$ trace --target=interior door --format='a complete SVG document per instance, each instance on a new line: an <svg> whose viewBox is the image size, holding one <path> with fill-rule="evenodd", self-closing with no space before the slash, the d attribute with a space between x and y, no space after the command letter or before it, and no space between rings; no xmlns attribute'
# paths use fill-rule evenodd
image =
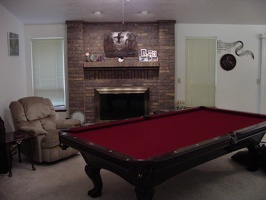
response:
<svg viewBox="0 0 266 200"><path fill-rule="evenodd" d="M215 95L216 59L216 38L195 38L187 37L186 40L186 100L186 107L207 106L211 107L215 106Z"/></svg>

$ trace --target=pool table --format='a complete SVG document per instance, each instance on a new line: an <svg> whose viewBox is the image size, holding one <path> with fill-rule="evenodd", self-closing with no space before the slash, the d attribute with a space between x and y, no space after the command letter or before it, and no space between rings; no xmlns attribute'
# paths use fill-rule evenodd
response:
<svg viewBox="0 0 266 200"><path fill-rule="evenodd" d="M93 182L94 188L89 191L88 195L95 198L101 196L102 187L103 187L100 170L105 169L117 174L131 184L135 186L136 197L140 200L151 200L154 195L154 187L158 185L177 174L201 164L234 151L247 147L249 151L248 169L254 171L258 168L258 148L266 130L266 116L264 115L234 111L215 108L198 107L179 111L175 111L104 123L64 130L59 133L60 140L62 148L72 147L80 151L87 164L85 168L86 173Z"/></svg>

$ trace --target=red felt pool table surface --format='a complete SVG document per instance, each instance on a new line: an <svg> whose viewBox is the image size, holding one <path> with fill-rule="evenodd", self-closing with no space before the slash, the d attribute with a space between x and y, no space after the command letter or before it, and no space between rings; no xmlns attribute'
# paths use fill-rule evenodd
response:
<svg viewBox="0 0 266 200"><path fill-rule="evenodd" d="M239 112L223 111L218 111L215 109L200 109L196 108L178 112L173 112L156 115L151 115L149 119L137 118L108 123L99 124L91 126L72 129L69 133L78 138L88 142L93 143L136 159L146 159L174 151L181 148L232 133L244 127L248 127L257 124L266 120L264 116L248 114Z"/></svg>

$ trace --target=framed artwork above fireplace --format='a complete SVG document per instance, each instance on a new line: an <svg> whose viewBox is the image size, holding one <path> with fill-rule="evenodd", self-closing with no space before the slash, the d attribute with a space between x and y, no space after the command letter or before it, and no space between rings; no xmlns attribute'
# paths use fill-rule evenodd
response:
<svg viewBox="0 0 266 200"><path fill-rule="evenodd" d="M121 58L128 57L136 57L138 56L136 34L129 32L112 32L112 33L104 35L104 48L105 56L108 58L112 58L117 57L123 59Z"/></svg>

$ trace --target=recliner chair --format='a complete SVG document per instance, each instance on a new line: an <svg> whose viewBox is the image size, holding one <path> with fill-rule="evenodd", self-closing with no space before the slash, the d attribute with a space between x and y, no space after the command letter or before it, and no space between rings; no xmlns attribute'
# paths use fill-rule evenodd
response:
<svg viewBox="0 0 266 200"><path fill-rule="evenodd" d="M32 158L33 161L38 162L52 162L68 157L79 152L72 148L68 148L63 151L59 145L59 130L72 128L76 126L81 126L81 121L74 119L58 119L53 105L50 99L41 97L34 97L28 97L22 98L17 101L12 101L9 106L11 113L15 130L20 131L33 136L33 139L29 139L30 146L28 142L21 142L21 152L25 155Z"/></svg>

